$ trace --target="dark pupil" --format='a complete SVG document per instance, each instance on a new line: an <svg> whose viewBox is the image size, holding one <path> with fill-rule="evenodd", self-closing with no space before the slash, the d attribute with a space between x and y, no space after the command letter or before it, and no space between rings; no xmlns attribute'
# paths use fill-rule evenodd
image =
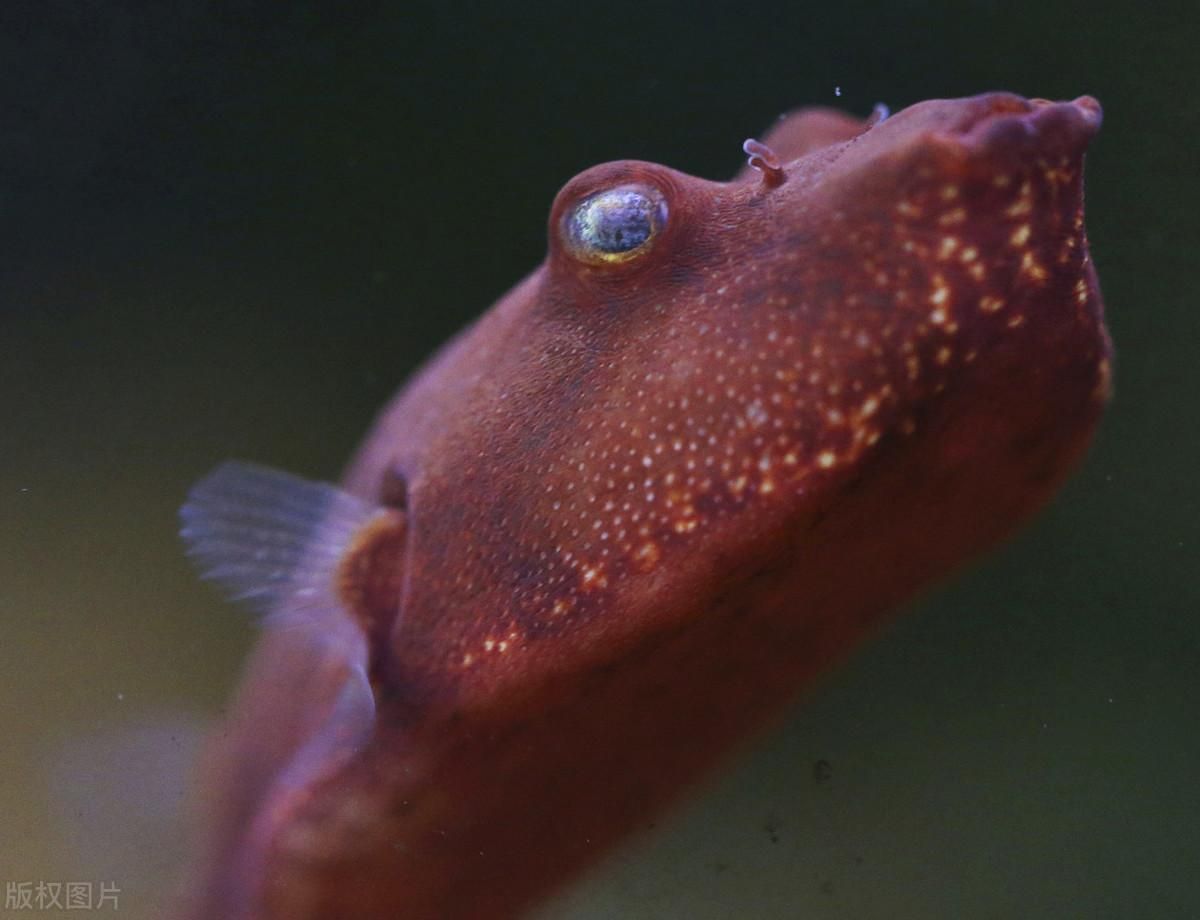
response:
<svg viewBox="0 0 1200 920"><path fill-rule="evenodd" d="M652 235L654 204L645 196L633 191L617 191L603 194L586 203L580 210L577 218L580 239L595 249L607 253L624 253L641 246Z"/></svg>

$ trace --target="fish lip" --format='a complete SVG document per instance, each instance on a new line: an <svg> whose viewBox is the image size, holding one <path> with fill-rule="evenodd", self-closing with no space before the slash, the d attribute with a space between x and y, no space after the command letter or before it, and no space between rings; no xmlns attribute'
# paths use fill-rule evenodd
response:
<svg viewBox="0 0 1200 920"><path fill-rule="evenodd" d="M911 174L913 183L937 176L948 178L986 177L1001 172L1017 174L1054 161L1079 162L1103 120L1100 105L1092 96L1082 96L1072 101L1058 102L1037 98L1029 99L1007 92L993 92L966 98L929 100L906 108L871 127L842 147L828 165L829 176L894 171ZM877 179L879 183L897 179Z"/></svg>
<svg viewBox="0 0 1200 920"><path fill-rule="evenodd" d="M937 126L931 133L934 139L981 153L1028 152L1049 147L1080 154L1099 130L1102 120L1102 109L1096 98L1085 95L1064 103L1041 98L1028 99L1008 93L989 93L970 99L951 123Z"/></svg>

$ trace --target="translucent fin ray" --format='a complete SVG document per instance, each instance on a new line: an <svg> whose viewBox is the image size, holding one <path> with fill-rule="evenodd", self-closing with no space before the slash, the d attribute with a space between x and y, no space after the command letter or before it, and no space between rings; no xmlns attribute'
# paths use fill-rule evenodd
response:
<svg viewBox="0 0 1200 920"><path fill-rule="evenodd" d="M180 512L182 523L181 535L202 576L219 584L232 599L246 601L261 614L289 618L296 613L306 620L312 613L332 615L340 609L334 593L335 572L355 534L376 515L387 512L332 485L314 482L283 472L239 461L223 463L194 486Z"/></svg>

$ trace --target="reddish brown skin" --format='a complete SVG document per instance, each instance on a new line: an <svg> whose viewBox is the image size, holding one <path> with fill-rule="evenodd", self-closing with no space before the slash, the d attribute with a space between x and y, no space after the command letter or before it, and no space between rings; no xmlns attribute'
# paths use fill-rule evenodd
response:
<svg viewBox="0 0 1200 920"><path fill-rule="evenodd" d="M339 664L286 632L264 637L212 776L224 792L192 916L232 918L500 918L518 915L654 819L912 594L1003 538L1046 501L1084 452L1109 390L1109 347L1082 224L1082 155L1100 120L1093 99L1057 104L995 94L918 104L873 127L826 110L798 112L765 138L785 169L776 187L751 169L725 185L628 160L592 168L569 182L552 206L547 261L448 347L386 409L347 473L347 489L403 509L403 548L391 529L387 553L366 547L388 572L367 577L357 612L378 634L370 649L378 722L367 747L335 758L306 784L281 788L271 774L329 709ZM586 194L626 183L648 183L666 195L670 219L644 255L618 264L584 264L562 244L562 216Z"/></svg>

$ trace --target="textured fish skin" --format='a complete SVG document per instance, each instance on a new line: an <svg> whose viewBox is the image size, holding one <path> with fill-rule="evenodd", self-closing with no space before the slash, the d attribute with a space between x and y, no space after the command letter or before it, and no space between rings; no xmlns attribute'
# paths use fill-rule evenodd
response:
<svg viewBox="0 0 1200 920"><path fill-rule="evenodd" d="M553 203L547 260L432 360L381 415L343 480L350 494L392 509L402 524L350 547L337 589L350 615L338 627L367 634L366 663L355 660L354 643L282 628L265 634L209 771L215 813L187 916L231 918L501 918L519 915L657 817L913 594L1000 541L1045 503L1085 452L1110 390L1110 348L1083 225L1082 157L1101 120L1094 99L1058 103L997 93L921 103L871 125L828 110L800 110L763 139L772 154L728 183L706 182L654 164L627 160L598 166L570 180ZM569 231L592 196L634 188L661 222L633 255L583 252ZM355 667L367 669L375 714L372 730L339 743L336 729L357 711L344 686Z"/></svg>

